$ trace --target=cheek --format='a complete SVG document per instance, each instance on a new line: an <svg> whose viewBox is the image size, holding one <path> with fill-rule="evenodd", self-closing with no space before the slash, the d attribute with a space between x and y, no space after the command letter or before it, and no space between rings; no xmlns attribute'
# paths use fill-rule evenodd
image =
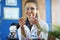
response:
<svg viewBox="0 0 60 40"><path fill-rule="evenodd" d="M25 11L26 15L30 14L26 11L26 13Z"/></svg>
<svg viewBox="0 0 60 40"><path fill-rule="evenodd" d="M36 10L32 12L34 13L33 16L36 17L36 15L37 11Z"/></svg>
<svg viewBox="0 0 60 40"><path fill-rule="evenodd" d="M36 17L36 13L34 13L33 16Z"/></svg>

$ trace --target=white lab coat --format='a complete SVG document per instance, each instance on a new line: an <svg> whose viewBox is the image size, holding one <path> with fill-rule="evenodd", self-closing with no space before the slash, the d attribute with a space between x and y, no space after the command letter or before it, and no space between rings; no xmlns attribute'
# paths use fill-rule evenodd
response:
<svg viewBox="0 0 60 40"><path fill-rule="evenodd" d="M38 38L37 33L37 29L39 29L35 26L37 25L33 25L31 31L29 29L25 24L24 27L24 28L26 35L27 38L32 38L30 39L34 38L32 39ZM40 24L42 29L44 30L42 32L41 30L40 36L39 34L40 39L44 39L47 40L48 36L48 27L47 23L42 21L43 20L39 20L39 24ZM26 40L21 38L25 38L21 35L21 26L18 30L18 32L19 40Z"/></svg>

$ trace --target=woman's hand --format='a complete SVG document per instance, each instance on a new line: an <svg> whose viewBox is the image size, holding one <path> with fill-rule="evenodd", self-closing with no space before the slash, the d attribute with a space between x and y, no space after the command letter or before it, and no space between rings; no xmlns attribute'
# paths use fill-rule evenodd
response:
<svg viewBox="0 0 60 40"><path fill-rule="evenodd" d="M25 20L26 22L25 17L24 19L23 17L19 19L19 24L22 28L25 24Z"/></svg>
<svg viewBox="0 0 60 40"><path fill-rule="evenodd" d="M31 23L37 25L38 24L38 20L36 18L32 17L32 19L30 21Z"/></svg>
<svg viewBox="0 0 60 40"><path fill-rule="evenodd" d="M19 24L21 28L21 33L26 39L26 34L24 29L25 21L26 21L25 18L24 19L23 17L19 19Z"/></svg>

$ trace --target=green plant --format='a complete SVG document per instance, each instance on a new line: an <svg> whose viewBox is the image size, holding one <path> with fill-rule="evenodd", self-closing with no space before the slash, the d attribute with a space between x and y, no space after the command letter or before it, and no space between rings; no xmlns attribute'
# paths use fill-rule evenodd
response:
<svg viewBox="0 0 60 40"><path fill-rule="evenodd" d="M60 39L60 25L53 25L54 27L54 31L50 31L49 34L50 35L56 36L55 37Z"/></svg>

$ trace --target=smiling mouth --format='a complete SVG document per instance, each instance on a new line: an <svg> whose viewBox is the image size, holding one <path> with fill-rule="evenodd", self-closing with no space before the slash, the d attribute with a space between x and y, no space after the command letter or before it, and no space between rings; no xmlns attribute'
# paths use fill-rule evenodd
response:
<svg viewBox="0 0 60 40"><path fill-rule="evenodd" d="M34 15L31 13L30 16L31 17Z"/></svg>

